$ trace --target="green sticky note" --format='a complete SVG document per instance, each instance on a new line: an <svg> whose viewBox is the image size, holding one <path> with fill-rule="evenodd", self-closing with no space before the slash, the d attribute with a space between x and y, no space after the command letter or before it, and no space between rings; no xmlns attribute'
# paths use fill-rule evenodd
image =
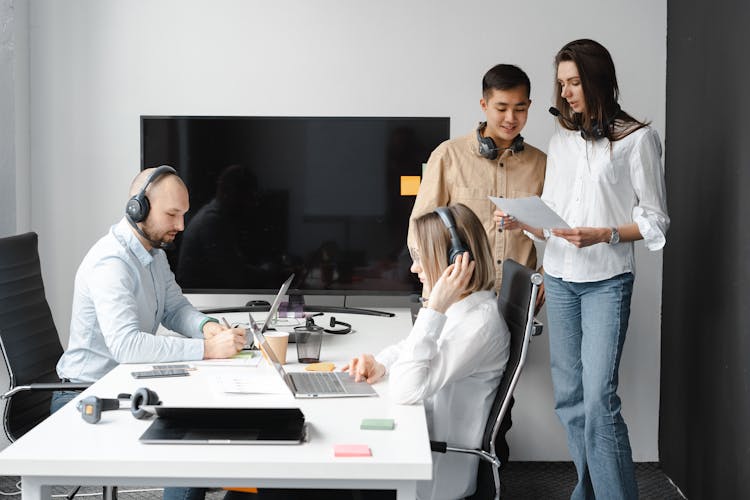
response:
<svg viewBox="0 0 750 500"><path fill-rule="evenodd" d="M363 419L361 423L360 428L364 430L393 430L395 426L395 423L393 419Z"/></svg>

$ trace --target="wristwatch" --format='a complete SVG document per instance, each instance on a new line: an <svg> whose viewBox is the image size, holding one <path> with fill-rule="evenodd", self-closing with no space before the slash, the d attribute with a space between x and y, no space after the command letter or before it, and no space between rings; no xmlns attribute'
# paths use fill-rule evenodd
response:
<svg viewBox="0 0 750 500"><path fill-rule="evenodd" d="M620 235L618 230L617 227L612 227L611 230L611 234L609 242L610 245L613 245L619 243L620 239Z"/></svg>

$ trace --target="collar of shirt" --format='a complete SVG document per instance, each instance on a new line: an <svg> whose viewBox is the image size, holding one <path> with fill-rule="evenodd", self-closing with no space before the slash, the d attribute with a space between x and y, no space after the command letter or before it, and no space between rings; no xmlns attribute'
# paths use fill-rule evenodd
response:
<svg viewBox="0 0 750 500"><path fill-rule="evenodd" d="M112 226L111 231L113 235L123 246L131 251L144 267L149 266L153 261L153 252L159 251L153 248L151 252L147 251L143 245L133 232L131 227L124 216L116 225Z"/></svg>

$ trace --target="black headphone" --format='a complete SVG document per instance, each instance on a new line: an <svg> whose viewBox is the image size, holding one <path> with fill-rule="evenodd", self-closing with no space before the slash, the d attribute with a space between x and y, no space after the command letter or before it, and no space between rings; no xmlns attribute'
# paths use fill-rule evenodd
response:
<svg viewBox="0 0 750 500"><path fill-rule="evenodd" d="M333 334L339 334L341 335L350 333L352 330L351 324L335 320L335 317L331 317L330 322L330 329L324 328L315 324L313 317L307 317L305 326L300 326L294 327L295 333L310 332L316 332L318 333L322 331ZM344 326L344 328L339 329L335 329L336 324Z"/></svg>
<svg viewBox="0 0 750 500"><path fill-rule="evenodd" d="M339 334L341 335L350 333L352 330L351 324L341 321L337 321L335 317L331 317L329 325L330 325L330 329L324 328L324 331L331 334ZM341 325L345 328L335 329L335 325Z"/></svg>
<svg viewBox="0 0 750 500"><path fill-rule="evenodd" d="M524 139L520 134L516 136L508 148L498 148L494 141L491 137L484 137L481 132L486 128L487 122L480 122L476 132L479 148L479 154L483 157L492 160L496 159L500 151L507 149L513 153L517 153L524 150Z"/></svg>
<svg viewBox="0 0 750 500"><path fill-rule="evenodd" d="M578 129L582 138L585 140L596 140L606 138L617 116L621 111L620 105L616 104L611 118L606 117L602 123L597 120L592 121L590 130L585 129L582 124L574 122L566 117L564 117L558 109L554 107L549 108L549 112L563 121L570 127Z"/></svg>
<svg viewBox="0 0 750 500"><path fill-rule="evenodd" d="M120 399L130 399L131 404L130 409L133 416L137 419L145 419L151 417L151 413L142 408L143 405L160 405L161 403L156 392L144 387L136 390L132 395L126 394L119 394L117 399L108 398L101 398L94 396L90 396L79 401L77 407L84 421L94 424L100 421L102 412L105 411L120 409Z"/></svg>
<svg viewBox="0 0 750 500"><path fill-rule="evenodd" d="M138 223L144 221L148 216L150 209L150 203L146 195L146 191L149 185L162 175L167 174L177 175L175 169L167 165L163 165L156 168L149 176L140 191L129 199L126 205L126 215L132 223Z"/></svg>
<svg viewBox="0 0 750 500"><path fill-rule="evenodd" d="M448 263L453 264L456 258L465 252L469 252L470 260L472 257L469 248L461 239L455 226L455 222L449 207L437 207L434 211L440 218L446 227L449 233L451 242L451 246L448 252Z"/></svg>

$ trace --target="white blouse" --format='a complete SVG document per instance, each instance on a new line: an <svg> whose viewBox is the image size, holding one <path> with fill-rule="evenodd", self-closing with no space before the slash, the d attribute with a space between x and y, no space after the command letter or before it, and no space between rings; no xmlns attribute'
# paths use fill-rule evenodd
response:
<svg viewBox="0 0 750 500"><path fill-rule="evenodd" d="M386 367L390 382L390 394L396 403L409 404L424 401L430 438L468 448L479 447L488 415L509 355L509 331L498 311L496 295L492 290L474 293L454 304L443 314L427 308L421 309L408 337L399 343L386 348L375 357ZM451 453L447 454L433 454L433 480L420 482L417 493L420 500L435 499L455 499L467 496L474 490L478 459L469 455Z"/></svg>
<svg viewBox="0 0 750 500"><path fill-rule="evenodd" d="M643 236L646 247L653 251L663 248L670 220L667 214L664 171L661 159L661 146L658 133L650 127L644 127L617 141L611 143L606 139L586 142L577 131L559 130L551 139L548 152L546 177L542 199L572 227L614 227L635 222ZM562 238L551 236L547 242L543 261L545 273L572 282L590 282L604 280L626 272L635 272L634 242L624 242L611 245L604 243L578 248Z"/></svg>

